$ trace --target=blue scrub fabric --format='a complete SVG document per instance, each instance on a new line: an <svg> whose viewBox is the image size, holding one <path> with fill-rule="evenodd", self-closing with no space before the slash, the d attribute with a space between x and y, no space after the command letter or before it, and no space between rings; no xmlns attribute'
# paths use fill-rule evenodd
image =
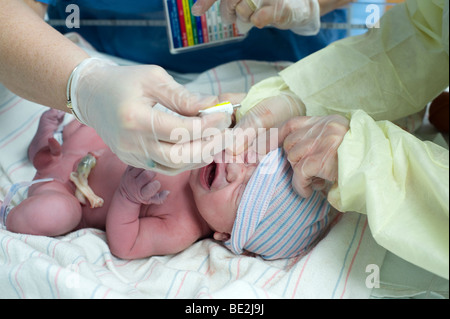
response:
<svg viewBox="0 0 450 319"><path fill-rule="evenodd" d="M168 70L184 73L202 72L224 63L241 59L267 61L290 61L295 62L337 40L345 37L347 31L329 29L320 31L317 36L299 36L290 31L279 30L274 28L267 28L261 29L253 28L245 39L238 42L176 54L171 54L169 50L169 43L166 26L84 26L82 23L80 28L70 29L64 26L54 27L62 33L77 32L82 36L99 51L122 58L145 64L156 64ZM99 19L112 20L150 20L163 22L165 18L163 1L135 0L81 0L77 1L69 0L41 0L50 4L48 14L50 19L65 19L70 13L66 13L66 7L70 4L77 4L80 9L81 20ZM346 22L346 10L338 9L321 18L325 22Z"/></svg>

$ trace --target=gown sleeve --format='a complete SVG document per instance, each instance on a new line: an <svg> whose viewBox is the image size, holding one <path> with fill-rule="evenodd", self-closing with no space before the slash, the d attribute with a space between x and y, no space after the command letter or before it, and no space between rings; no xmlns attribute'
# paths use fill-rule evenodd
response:
<svg viewBox="0 0 450 319"><path fill-rule="evenodd" d="M367 214L370 229L377 243L404 259L447 279L449 278L449 151L433 143L420 140L389 121L375 121L363 111L356 111L351 115L350 128L338 150L338 180L329 192L328 200L339 211L352 211Z"/></svg>
<svg viewBox="0 0 450 319"><path fill-rule="evenodd" d="M345 114L352 110L362 109L376 120L396 120L417 112L421 110L447 87L449 83L448 1L440 0L408 0L404 3L399 4L385 13L380 21L380 28L372 28L365 34L340 40L317 52L303 59L281 72L281 76L292 91L297 94L306 106L307 115L316 116L335 114Z"/></svg>
<svg viewBox="0 0 450 319"><path fill-rule="evenodd" d="M447 279L449 278L449 151L431 142L423 142L390 122L420 111L449 85L449 0L408 0L387 12L380 22L380 28L372 29L363 35L338 41L283 70L279 76L256 85L250 92L243 104L254 105L263 99L286 90L295 93L305 104L307 115L316 116L339 114L350 117L350 129L338 150L339 176L328 197L331 204L341 211L352 211L367 214L371 230L376 241L382 246L408 261Z"/></svg>

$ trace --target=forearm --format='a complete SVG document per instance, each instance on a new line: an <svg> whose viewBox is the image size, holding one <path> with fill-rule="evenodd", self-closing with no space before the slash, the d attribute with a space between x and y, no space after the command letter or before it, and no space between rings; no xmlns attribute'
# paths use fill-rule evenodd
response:
<svg viewBox="0 0 450 319"><path fill-rule="evenodd" d="M128 200L121 195L119 191L116 191L108 211L106 222L106 232L110 249L113 254L121 258L128 259L135 245L139 235L140 225L140 219L139 217L141 205Z"/></svg>
<svg viewBox="0 0 450 319"><path fill-rule="evenodd" d="M44 3L34 0L22 0L31 8L42 18L44 18L48 7L48 5Z"/></svg>
<svg viewBox="0 0 450 319"><path fill-rule="evenodd" d="M344 6L351 2L353 2L356 0L319 0L320 14L320 15L324 15L334 10Z"/></svg>
<svg viewBox="0 0 450 319"><path fill-rule="evenodd" d="M67 111L66 105L66 85L71 72L81 62L89 55L43 21L41 17L23 1L0 0L0 58L0 82L16 94L31 101L61 110Z"/></svg>

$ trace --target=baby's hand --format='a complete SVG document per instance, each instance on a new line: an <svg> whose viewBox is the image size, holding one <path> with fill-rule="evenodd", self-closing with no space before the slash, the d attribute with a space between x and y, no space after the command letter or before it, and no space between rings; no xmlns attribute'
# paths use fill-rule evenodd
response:
<svg viewBox="0 0 450 319"><path fill-rule="evenodd" d="M128 166L122 177L119 189L120 194L130 201L139 204L144 204L148 205L153 204L162 204L169 194L169 191L159 191L161 186L160 182L154 179L156 174L157 173L139 168Z"/></svg>

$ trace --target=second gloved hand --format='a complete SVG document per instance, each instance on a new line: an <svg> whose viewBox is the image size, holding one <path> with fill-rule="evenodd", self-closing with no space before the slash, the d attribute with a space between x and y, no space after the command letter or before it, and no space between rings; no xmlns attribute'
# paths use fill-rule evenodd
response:
<svg viewBox="0 0 450 319"><path fill-rule="evenodd" d="M287 120L305 113L303 103L294 95L282 93L276 96L268 98L264 100L249 110L239 121L233 129L234 137L234 148L233 152L235 155L240 154L246 150L249 146L253 144L258 136L261 144L261 137L267 133L267 129L275 128ZM259 146L253 145L258 153L265 153L265 149L263 147L262 151L258 151ZM265 147L265 141L263 144Z"/></svg>
<svg viewBox="0 0 450 319"><path fill-rule="evenodd" d="M220 99L224 99L233 103L243 105L236 111L236 117L237 123L233 130L234 139L232 155L239 155L247 149L259 135L266 136L266 129L275 128L279 126L286 121L296 116L301 116L306 114L305 106L299 97L292 92L281 77L273 77L264 80L258 83L251 88L247 95L243 94L221 94ZM266 153L262 149L261 154ZM229 154L231 149L227 148Z"/></svg>
<svg viewBox="0 0 450 319"><path fill-rule="evenodd" d="M294 171L292 182L294 188L302 197L309 198L314 190L321 190L325 188L327 182L336 182L338 175L338 149L349 129L349 120L343 116L337 115L331 115L322 117L297 117L285 123L281 128L278 135L279 142L283 145L289 161Z"/></svg>
<svg viewBox="0 0 450 319"><path fill-rule="evenodd" d="M320 8L317 0L221 0L220 7L221 15L225 22L233 23L238 20L250 23L258 28L262 28L269 25L281 29L289 29L298 34L303 35L313 35L317 34L320 28ZM197 0L196 4L192 7L194 15L203 15L216 0Z"/></svg>
<svg viewBox="0 0 450 319"><path fill-rule="evenodd" d="M152 170L171 175L190 169L201 167L206 164L207 157L204 152L205 147L216 150L224 149L225 145L210 146L214 143L222 143L221 139L211 139L207 141L201 136L194 136L194 126L199 133L209 128L215 128L215 132L221 132L230 125L231 119L228 114L220 113L197 117L199 110L217 103L217 97L204 98L190 92L184 87L176 82L164 69L153 65L119 66L107 60L91 58L82 62L73 73L70 89L74 112L84 124L93 127L104 141L122 161L132 166ZM185 117L178 116L153 108L158 103ZM180 141L180 134L173 135L174 130L183 130L185 138ZM185 157L177 156L184 151Z"/></svg>

